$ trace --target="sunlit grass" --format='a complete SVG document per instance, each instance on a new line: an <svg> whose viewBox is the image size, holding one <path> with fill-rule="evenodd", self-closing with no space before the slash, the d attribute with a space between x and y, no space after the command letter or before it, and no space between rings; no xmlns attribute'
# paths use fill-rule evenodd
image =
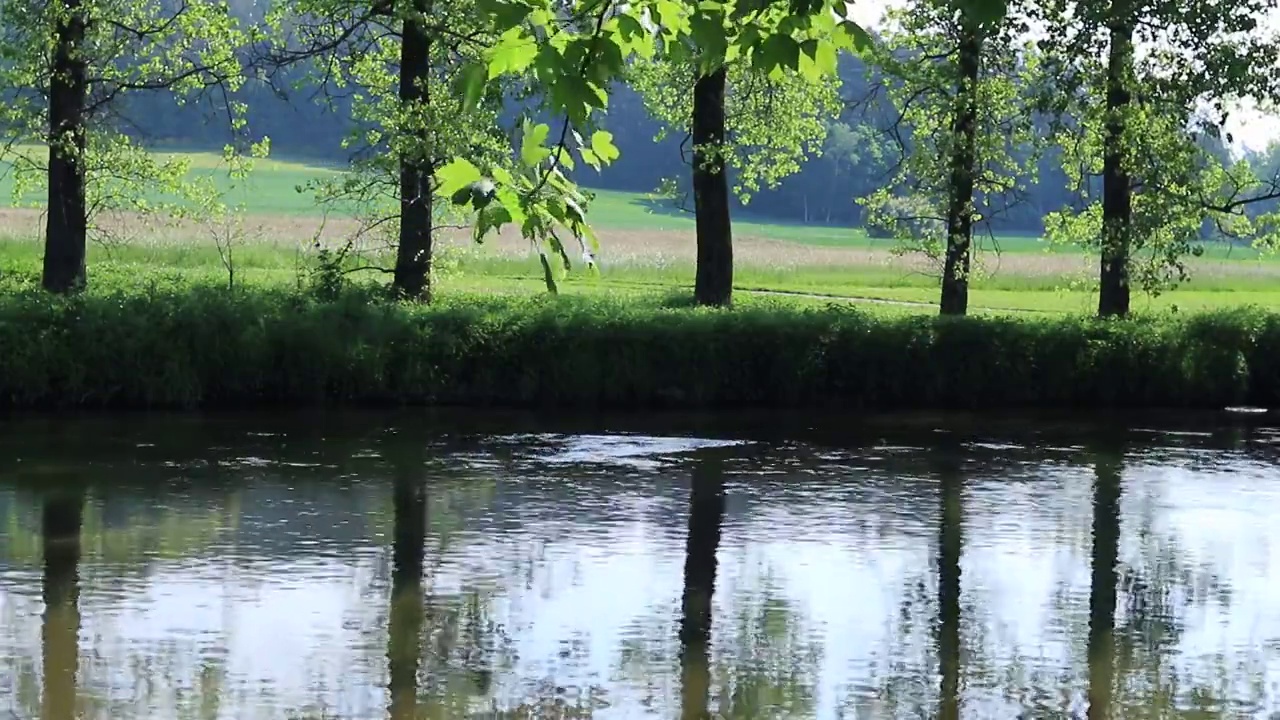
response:
<svg viewBox="0 0 1280 720"><path fill-rule="evenodd" d="M233 182L227 175L225 161L218 153L162 151L156 154L166 157L181 157L191 163L193 177L211 178L231 202L243 202L250 214L314 219L324 212L310 191L298 191L316 179L333 177L341 171L336 167L272 158L256 161L255 172L246 180ZM660 234L694 232L693 214L666 199L651 194L592 189L594 196L589 209L593 224L605 231L626 231ZM893 241L871 238L860 228L782 222L759 215L748 208L734 213L734 236L740 239L765 239L814 247L886 251L893 246ZM1078 248L1050 246L1039 237L1013 234L999 234L993 237L981 235L975 241L983 254L1080 255ZM1246 247L1216 244L1206 246L1205 258L1217 260L1253 260L1272 257ZM4 172L0 180L0 207L9 205L13 179ZM35 146L22 146L16 151L38 159L46 150ZM336 215L350 214L351 207L329 208ZM23 202L40 202L40 193L32 193Z"/></svg>
<svg viewBox="0 0 1280 720"><path fill-rule="evenodd" d="M897 258L888 252L891 242L869 238L859 229L764 222L748 213L740 213L735 224L735 285L740 298L767 293L785 293L788 300L802 303L841 301L904 304L894 312L927 312L938 300L937 274L918 258ZM562 293L600 295L653 294L674 297L688 295L694 279L694 224L692 215L651 195L598 190L590 209L602 241L599 276L573 271L561 283ZM339 213L324 219L310 194L297 190L313 179L335 175L335 169L276 159L260 160L252 178L235 187L230 199L243 201L250 213L244 234L234 239L233 256L237 282L296 288L304 283L316 260L312 241L324 222L326 244L333 246L357 230L356 221ZM983 238L970 296L973 312L1090 313L1096 304L1094 261L1077 251L1048 247L1038 237ZM1280 265L1248 249L1213 246L1203 258L1192 260L1192 282L1154 298L1136 291L1133 306L1140 311L1195 311L1251 305L1280 308ZM215 284L227 278L209 226L135 228L129 216L103 220L127 236L127 242L90 248L90 277L129 267L148 277L186 275ZM509 233L476 247L465 233L456 233L439 244L442 292L455 288L489 292L545 293L539 264L526 242ZM40 258L38 211L0 211L0 275L32 275ZM191 161L193 174L211 177L229 192L233 188L220 155L208 153L164 153ZM365 245L353 265L390 267L385 249ZM375 270L352 273L353 280L381 279ZM0 181L0 201L7 199L5 181ZM21 152L36 153L43 149L26 147Z"/></svg>

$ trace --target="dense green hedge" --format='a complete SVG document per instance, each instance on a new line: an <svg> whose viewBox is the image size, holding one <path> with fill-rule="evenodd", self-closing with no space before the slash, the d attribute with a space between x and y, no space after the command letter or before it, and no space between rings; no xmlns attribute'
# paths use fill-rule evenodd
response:
<svg viewBox="0 0 1280 720"><path fill-rule="evenodd" d="M213 289L155 288L58 300L33 291L0 295L0 406L15 408L102 407L187 407L288 403L439 404L650 407L794 406L907 409L1035 407L1220 407L1231 404L1280 405L1280 316L1257 311L1113 322L1080 319L985 319L891 318L847 308L813 309L763 305L727 311L662 308L653 303L542 298L453 298L426 309L380 302L354 292L328 303L294 293L252 289L231 294Z"/></svg>

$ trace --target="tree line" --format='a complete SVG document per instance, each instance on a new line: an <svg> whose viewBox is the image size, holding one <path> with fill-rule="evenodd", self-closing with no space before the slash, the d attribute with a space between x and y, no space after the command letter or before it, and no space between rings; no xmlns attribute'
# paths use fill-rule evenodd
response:
<svg viewBox="0 0 1280 720"><path fill-rule="evenodd" d="M1277 0L912 0L890 12L875 35L851 20L839 0L646 0L626 4L603 0L304 0L262 8L217 0L56 0L42 5L0 0L0 121L8 131L4 155L21 189L42 184L47 194L43 285L54 293L74 292L87 284L86 249L96 213L113 210L195 214L227 211L210 185L190 182L184 160L148 154L136 117L150 117L151 132L170 138L191 138L190 111L208 115L232 173L241 178L272 146L261 126L276 123L287 143L336 148L349 172L311 184L320 201L355 203L369 227L387 231L397 250L391 288L403 299L430 300L434 241L449 211L468 213L477 238L511 225L537 247L549 289L578 261L592 268L599 245L589 221L590 195L578 183L659 175L671 196L690 196L697 227L696 301L728 306L733 288L732 209L748 202L771 202L865 224L939 260L942 314L965 314L975 233L1034 217L1052 241L1090 245L1099 258L1100 316L1126 315L1133 284L1156 290L1185 277L1186 262L1211 237L1270 243L1278 188L1269 157L1231 158L1223 131L1230 109L1239 99L1274 100L1279 42L1261 23ZM319 103L337 119L299 142L282 113L254 112L273 101L295 107L300 96ZM665 136L671 154L648 151L654 133ZM161 113L167 102L194 109Z"/></svg>

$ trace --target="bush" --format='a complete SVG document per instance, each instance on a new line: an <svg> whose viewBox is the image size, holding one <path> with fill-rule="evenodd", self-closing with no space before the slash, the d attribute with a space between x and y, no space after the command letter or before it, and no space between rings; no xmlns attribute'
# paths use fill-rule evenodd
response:
<svg viewBox="0 0 1280 720"><path fill-rule="evenodd" d="M846 307L809 308L763 303L729 311L672 307L651 301L447 296L430 308L396 304L357 287L342 290L329 301L288 290L242 289L237 292L155 281L142 288L121 287L73 298L53 298L31 289L0 294L0 405L9 408L182 408L279 404L448 404L640 408L819 407L883 409L983 409L1033 407L1217 407L1240 403L1275 406L1280 395L1280 317L1257 311L1132 320L886 317Z"/></svg>

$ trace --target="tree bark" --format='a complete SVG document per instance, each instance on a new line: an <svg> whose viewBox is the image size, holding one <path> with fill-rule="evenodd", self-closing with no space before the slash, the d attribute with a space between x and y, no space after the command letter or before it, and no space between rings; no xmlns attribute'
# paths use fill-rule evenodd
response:
<svg viewBox="0 0 1280 720"><path fill-rule="evenodd" d="M981 29L967 18L961 16L961 38L958 50L958 72L956 110L952 125L953 141L951 160L947 225L947 242L941 288L940 313L944 315L965 315L967 311L973 223L977 124L977 85L979 80L982 45Z"/></svg>
<svg viewBox="0 0 1280 720"><path fill-rule="evenodd" d="M682 617L679 631L682 684L681 694L682 720L703 720L711 717L708 705L710 689L710 648L713 598L717 569L717 557L725 511L724 479L722 467L718 459L697 460L692 476L682 602Z"/></svg>
<svg viewBox="0 0 1280 720"><path fill-rule="evenodd" d="M1090 590L1089 600L1088 667L1089 671L1087 720L1105 720L1110 717L1114 677L1114 637L1118 590L1118 560L1120 532L1121 469L1123 450L1105 452L1095 463Z"/></svg>
<svg viewBox="0 0 1280 720"><path fill-rule="evenodd" d="M1129 260L1132 229L1132 186L1130 174L1124 163L1124 136L1127 122L1125 116L1131 103L1129 80L1132 74L1133 52L1133 29L1126 0L1116 0L1112 7L1112 16L1109 24L1110 44L1106 81L1106 99L1107 119L1104 138L1103 197L1103 230L1098 313L1100 317L1126 316L1130 308Z"/></svg>
<svg viewBox="0 0 1280 720"><path fill-rule="evenodd" d="M427 131L423 128L422 146L400 160L400 224L396 260L393 275L393 290L401 297L429 302L431 294L431 271L433 234L431 172L430 160L427 153ZM430 13L429 3L418 0L413 3L414 15L404 20L401 45L399 95L402 104L426 104L429 100L428 80L430 65L430 42L421 19Z"/></svg>
<svg viewBox="0 0 1280 720"><path fill-rule="evenodd" d="M42 285L49 292L65 294L82 289L86 283L87 220L86 177L84 154L86 144L87 64L83 56L87 21L81 0L59 0L59 13L54 30L55 42L49 91L49 111L48 201Z"/></svg>
<svg viewBox="0 0 1280 720"><path fill-rule="evenodd" d="M725 95L727 80L727 69L722 66L710 74L699 77L694 86L692 132L694 151L692 181L695 202L697 246L695 300L698 305L727 306L732 302L733 254L728 181L723 151L726 135Z"/></svg>
<svg viewBox="0 0 1280 720"><path fill-rule="evenodd" d="M41 720L71 720L76 717L78 654L78 634L80 627L78 566L81 555L81 533L84 497L80 492L73 492L46 499L42 512L42 532L44 561L42 596L44 607L42 635L43 695L41 706Z"/></svg>

